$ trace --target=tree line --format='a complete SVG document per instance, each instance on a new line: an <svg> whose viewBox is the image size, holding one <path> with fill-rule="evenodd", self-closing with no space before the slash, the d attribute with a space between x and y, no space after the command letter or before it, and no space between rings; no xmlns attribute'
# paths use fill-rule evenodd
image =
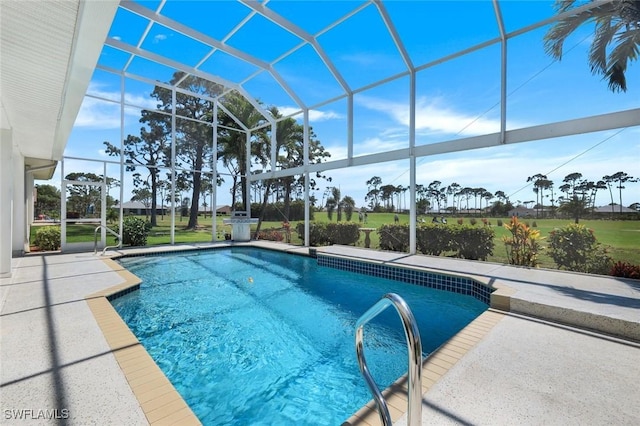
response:
<svg viewBox="0 0 640 426"><path fill-rule="evenodd" d="M157 199L160 194L162 200L171 203L170 196L165 198L171 186L171 169L175 170L175 194L190 193L190 197L177 196L174 202L189 211L189 220L186 229L194 229L198 224L198 216L201 197L206 201L206 194L213 190L213 185L220 185L227 177L231 179L231 206L236 209L249 210L244 204L247 196L248 161L263 168L290 168L304 165L304 127L292 118L283 119L276 106L264 107L278 122L276 128L276 164L270 164L271 154L271 136L267 118L238 92L223 93L224 88L218 84L193 76L186 76L181 72L177 72L169 84L177 84L186 91L203 97L196 96L177 91L174 105L172 92L160 86L155 87L150 96L158 101L157 110L143 110L139 121L143 124L138 135L129 134L124 140L122 153L128 170L133 172L134 195L151 201L151 225L156 226ZM262 181L259 187L264 205L273 191L278 190L284 197L284 215L287 216L292 193L304 191L304 176L299 175ZM330 156L310 128L309 147L309 163L318 163ZM214 180L212 171L214 154L226 169L228 173L218 173ZM105 141L106 151L111 156L121 156L120 145ZM220 107L215 119L213 98L220 96ZM214 118L217 130L217 152L213 152ZM242 128L260 129L250 133L250 138L247 142L247 132ZM316 179L309 181L310 189L316 189ZM247 159L246 144L249 142L251 159ZM172 117L174 112L176 117L174 127ZM175 147L170 143L175 139ZM324 178L318 173L316 178Z"/></svg>
<svg viewBox="0 0 640 426"><path fill-rule="evenodd" d="M595 209L596 195L599 190L608 190L611 200L612 213L614 208L614 191L616 194L620 209L622 213L622 191L626 188L625 184L638 182L640 180L620 170L597 181L586 180L580 172L571 173L564 177L561 184L556 187L554 181L541 173L529 177L525 180L531 184L536 200L524 201L516 200L515 204L503 190L492 192L482 187L464 187L455 182L447 185L436 179L427 185L416 184L416 207L419 213L425 213L430 210L445 211L451 213L462 211L490 209L492 215L505 215L516 206L533 206L538 216L544 217L549 210L552 214L558 209L572 216L581 216ZM409 188L401 185L384 184L379 176L374 176L366 181L367 189L365 200L373 212L407 210L405 196ZM630 208L639 210L639 203L633 203ZM549 204L545 204L545 198L548 198ZM406 205L403 210L403 200Z"/></svg>

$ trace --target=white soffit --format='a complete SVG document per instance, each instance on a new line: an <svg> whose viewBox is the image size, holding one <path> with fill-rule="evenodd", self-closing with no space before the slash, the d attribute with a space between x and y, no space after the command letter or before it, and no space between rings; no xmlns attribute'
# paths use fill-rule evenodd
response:
<svg viewBox="0 0 640 426"><path fill-rule="evenodd" d="M29 1L1 0L0 5L0 96L12 133L13 141L24 157L45 160L60 160L105 38L118 5L118 1Z"/></svg>

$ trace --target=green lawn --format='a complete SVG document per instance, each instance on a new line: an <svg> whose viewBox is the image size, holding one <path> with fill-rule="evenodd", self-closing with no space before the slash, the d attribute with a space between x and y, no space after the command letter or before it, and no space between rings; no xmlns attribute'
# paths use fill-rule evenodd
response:
<svg viewBox="0 0 640 426"><path fill-rule="evenodd" d="M608 246L613 259L640 265L640 221L588 220L581 220L580 223L594 230L598 242ZM198 230L185 230L187 219L176 218L175 242L182 243L208 242L212 240L211 229L211 218L200 217ZM487 259L492 262L507 263L507 254L501 238L509 233L504 227L497 226L497 218L488 218L489 224L496 231L494 254ZM163 217L158 217L158 226L153 228L148 237L148 245L170 244L170 216ZM573 221L554 219L524 219L525 222L539 230L544 238L555 228L566 226ZM93 241L95 225L78 225L68 226L68 242ZM394 224L394 213L368 213L367 224L362 224L363 227L379 228L382 224ZM219 216L217 220L217 239L222 240L225 232L231 232L231 227L222 223L223 217ZM555 264L543 249L540 257L541 267L554 268ZM262 229L282 229L282 222L263 222ZM295 231L297 222L292 222L292 244L302 244ZM326 212L315 213L315 222L329 222ZM379 235L375 231L370 234L372 248L377 248L379 244ZM408 214L399 215L401 225L409 222ZM364 247L364 233L356 245ZM431 221L432 216L420 216L419 220ZM449 224L457 222L457 218L447 218ZM109 236L108 245L114 244L116 240ZM31 240L39 227L33 226ZM463 223L470 224L469 218L462 217ZM475 226L483 226L479 218ZM354 215L351 221L358 221L358 216ZM509 218L502 218L503 223L507 223ZM545 239L541 244L545 247ZM333 221L337 220L334 214Z"/></svg>
<svg viewBox="0 0 640 426"><path fill-rule="evenodd" d="M581 220L580 223L594 230L597 241L609 247L610 254L615 261L624 261L640 265L640 221L587 220ZM494 254L487 259L492 262L508 263L506 250L501 238L510 234L504 227L497 226L497 218L487 218L488 222L496 232ZM536 225L536 229L540 230L542 237L546 238L553 229L565 226L573 222L569 220L553 219L527 219L523 221L531 226ZM369 213L366 227L379 228L382 224L394 224L394 213ZM550 268L555 268L555 262L543 251L540 256L541 267ZM370 234L372 247L377 248L379 244L379 236L375 231ZM315 220L324 222L328 221L326 213L316 213ZM399 215L400 223L408 223L409 215ZM420 216L419 220L423 218L427 222L431 222L432 216ZM457 218L447 218L448 224L457 223ZM292 243L301 244L294 232ZM469 218L462 216L463 224L469 224ZM364 246L364 235L358 242L358 246ZM476 219L478 223L474 226L483 226L480 219ZM508 223L509 218L502 218L502 223ZM273 225L267 223L262 226L268 227ZM282 226L279 222L273 226ZM541 243L545 247L545 239ZM293 229L296 224L291 224Z"/></svg>

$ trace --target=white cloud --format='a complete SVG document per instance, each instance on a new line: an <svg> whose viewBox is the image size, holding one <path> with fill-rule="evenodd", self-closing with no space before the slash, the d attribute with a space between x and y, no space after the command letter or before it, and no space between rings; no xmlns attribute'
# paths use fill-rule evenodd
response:
<svg viewBox="0 0 640 426"><path fill-rule="evenodd" d="M336 119L342 119L343 115L333 111L309 110L309 118L310 122L315 122L326 121ZM302 120L303 117L300 109L296 107L284 106L279 106L278 111L284 116L288 116L294 114L292 118Z"/></svg>
<svg viewBox="0 0 640 426"><path fill-rule="evenodd" d="M553 181L557 197L559 193L558 189L566 175L575 172L582 173L584 179L595 181L618 171L624 171L636 177L640 177L637 166L640 150L636 143L628 142L631 132L624 133L581 156L579 154L587 149L599 139L584 141L577 146L557 139L532 143L500 146L492 148L427 157L417 158L416 182L425 186L437 179L445 186L455 182L463 186L486 188L489 192L504 191L514 201L536 199L531 185L526 182L527 177L540 173L545 174ZM404 160L338 170L329 170L326 175L332 176L333 181L322 186L340 186L342 194L352 196L359 206L365 204L364 198L367 192L366 181L375 176L381 177L384 184L407 186L409 181L409 162ZM623 194L623 204L628 205L634 202L640 202L640 182L627 184ZM606 205L611 201L607 190L597 192L597 205ZM374 150L383 149L385 145L391 143L383 138L368 140ZM614 191L614 201L619 196ZM598 138L605 138L601 133Z"/></svg>
<svg viewBox="0 0 640 426"><path fill-rule="evenodd" d="M363 155L377 153L390 151L407 147L408 145L406 135L404 139L399 141L397 138L388 138L373 137L364 139L362 142L354 144L354 155L358 156Z"/></svg>
<svg viewBox="0 0 640 426"><path fill-rule="evenodd" d="M162 41L167 39L167 35L163 34L159 34L153 37L153 43L158 43Z"/></svg>
<svg viewBox="0 0 640 426"><path fill-rule="evenodd" d="M329 111L309 110L309 118L311 122L325 121L330 120L336 119L340 119L344 118L342 115L333 111Z"/></svg>
<svg viewBox="0 0 640 426"><path fill-rule="evenodd" d="M125 103L141 107L147 109L155 109L158 101L148 96L138 94L134 94L130 92L125 92ZM121 97L120 91L108 90L104 90L105 85L100 83L92 82L89 86L87 93L98 97L113 100L119 102Z"/></svg>
<svg viewBox="0 0 640 426"><path fill-rule="evenodd" d="M500 131L500 120L470 115L466 113L460 112L451 107L443 105L443 100L436 98L429 100L423 96L416 100L416 131L422 134L449 134L469 136L493 133ZM372 110L388 114L396 123L409 127L409 105L403 102L397 102L364 96L360 96L356 98L361 105ZM522 127L520 124L515 127Z"/></svg>
<svg viewBox="0 0 640 426"><path fill-rule="evenodd" d="M75 126L87 128L104 129L120 128L120 107L119 103L104 101L90 97L85 97L75 122ZM149 109L155 109L157 105L157 101L147 96L129 93L125 93L125 103L135 105L142 108ZM92 83L86 93L102 98L120 102L120 91L114 91L104 90L100 84ZM139 118L141 109L127 106L125 109L125 116L133 118Z"/></svg>
<svg viewBox="0 0 640 426"><path fill-rule="evenodd" d="M118 128L120 125L120 120L119 105L114 103L103 102L93 98L85 97L75 121L75 127L80 127L100 129L107 129Z"/></svg>

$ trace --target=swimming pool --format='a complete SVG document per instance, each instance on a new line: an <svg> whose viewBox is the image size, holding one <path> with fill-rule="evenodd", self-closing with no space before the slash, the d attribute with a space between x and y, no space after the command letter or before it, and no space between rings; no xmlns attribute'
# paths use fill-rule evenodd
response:
<svg viewBox="0 0 640 426"><path fill-rule="evenodd" d="M343 422L371 398L358 369L354 345L354 329L356 320L386 293L393 292L403 297L412 309L419 326L425 355L434 350L486 309L487 305L471 297L356 273L318 266L316 259L254 248L242 247L157 256L120 259L121 263L143 280L140 289L113 300L112 304L204 425L257 424L335 425ZM407 354L402 327L396 313L389 309L365 328L365 347L368 364L381 389L386 387L407 371Z"/></svg>

